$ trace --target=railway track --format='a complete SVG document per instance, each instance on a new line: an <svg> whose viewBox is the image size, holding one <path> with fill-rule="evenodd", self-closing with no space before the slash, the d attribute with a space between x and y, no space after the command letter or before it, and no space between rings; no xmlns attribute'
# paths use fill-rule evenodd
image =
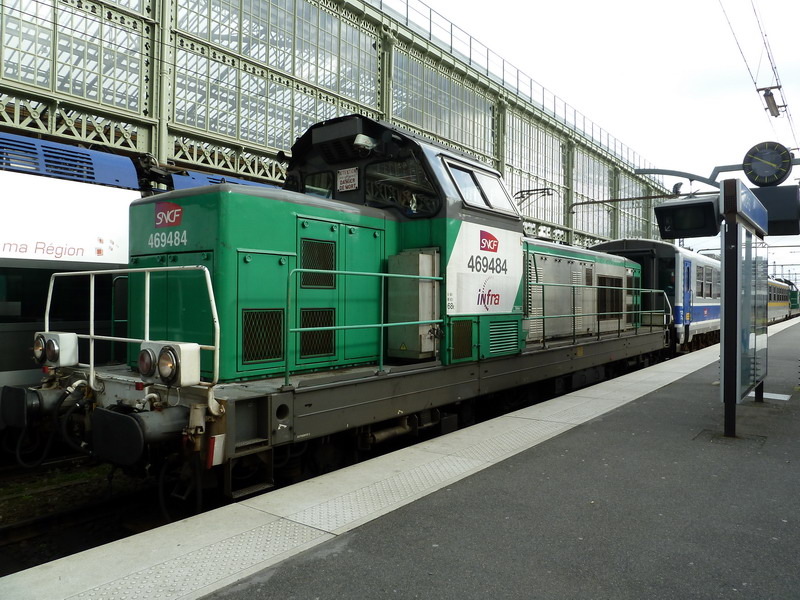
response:
<svg viewBox="0 0 800 600"><path fill-rule="evenodd" d="M84 457L64 457L48 461L32 471L11 465L0 466L0 577L5 575L106 543L161 524L158 503L151 501L155 496L153 483L129 478L118 472L111 478L112 468L108 465L99 465Z"/></svg>

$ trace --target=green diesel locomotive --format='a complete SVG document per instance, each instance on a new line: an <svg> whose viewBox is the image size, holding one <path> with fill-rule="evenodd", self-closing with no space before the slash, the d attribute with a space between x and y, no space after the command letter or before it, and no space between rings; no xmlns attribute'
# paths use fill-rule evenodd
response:
<svg viewBox="0 0 800 600"><path fill-rule="evenodd" d="M130 268L117 274L128 279L127 334L114 336L48 330L36 333L34 355L47 371L41 387L3 390L5 423L22 428L57 427L71 444L102 459L141 473L169 469L189 476L162 479L184 490L218 484L231 499L272 487L279 468L324 471L346 447L366 449L391 438L435 427L445 432L468 420L478 399L489 402L505 391L550 379L566 389L598 381L610 368L644 364L667 350L670 309L661 292L641 290L639 265L622 257L526 238L520 215L498 172L470 157L394 126L355 115L315 124L293 145L284 190L225 184L160 194L134 202L130 210ZM127 362L96 366L93 354L100 343L127 347Z"/></svg>

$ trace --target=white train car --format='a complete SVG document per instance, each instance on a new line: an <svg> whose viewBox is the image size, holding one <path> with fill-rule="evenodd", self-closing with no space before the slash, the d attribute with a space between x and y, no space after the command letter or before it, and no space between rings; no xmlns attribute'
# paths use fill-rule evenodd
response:
<svg viewBox="0 0 800 600"><path fill-rule="evenodd" d="M643 239L623 239L594 245L594 250L616 254L635 261L642 266L642 287L663 290L670 301L675 326L676 342L683 347L702 347L719 341L720 331L721 265L717 259L688 250L667 242Z"/></svg>

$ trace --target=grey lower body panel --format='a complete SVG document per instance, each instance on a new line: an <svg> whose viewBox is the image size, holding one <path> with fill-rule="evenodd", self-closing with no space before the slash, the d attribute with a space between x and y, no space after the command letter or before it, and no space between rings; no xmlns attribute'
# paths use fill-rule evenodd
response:
<svg viewBox="0 0 800 600"><path fill-rule="evenodd" d="M659 331L550 349L542 349L514 356L460 365L440 366L415 372L389 373L334 385L297 388L291 392L293 441L302 441L388 420L424 410L569 374L617 361L626 360L664 349L664 331ZM282 394L285 402L288 394Z"/></svg>

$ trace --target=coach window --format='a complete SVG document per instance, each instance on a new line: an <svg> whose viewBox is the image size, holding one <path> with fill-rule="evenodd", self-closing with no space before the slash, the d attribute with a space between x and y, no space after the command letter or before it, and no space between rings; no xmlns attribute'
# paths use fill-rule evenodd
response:
<svg viewBox="0 0 800 600"><path fill-rule="evenodd" d="M708 298L713 298L712 287L713 275L713 271L712 267L705 267L705 279L704 296Z"/></svg>
<svg viewBox="0 0 800 600"><path fill-rule="evenodd" d="M696 282L695 293L696 297L703 297L704 275L704 267L697 266L696 271Z"/></svg>

